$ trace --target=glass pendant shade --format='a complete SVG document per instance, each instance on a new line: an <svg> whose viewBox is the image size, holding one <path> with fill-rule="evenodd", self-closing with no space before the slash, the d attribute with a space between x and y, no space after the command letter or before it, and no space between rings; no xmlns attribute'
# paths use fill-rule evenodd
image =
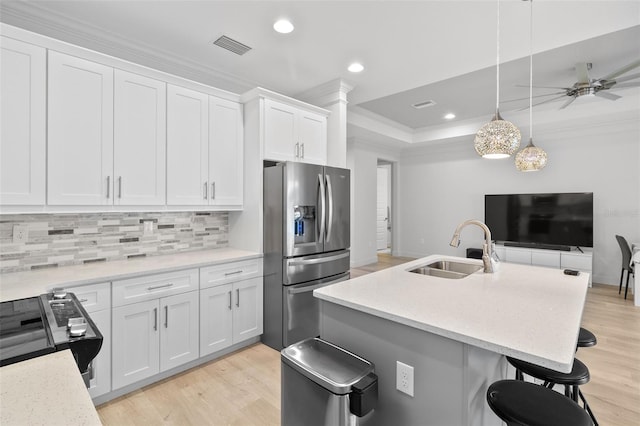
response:
<svg viewBox="0 0 640 426"><path fill-rule="evenodd" d="M474 144L477 153L484 158L493 159L507 158L516 152L520 146L521 136L520 130L512 123L503 119L497 111L495 117L488 123L478 130L475 137Z"/></svg>
<svg viewBox="0 0 640 426"><path fill-rule="evenodd" d="M515 156L515 164L517 169L522 172L538 171L545 167L547 163L547 153L542 149L534 145L532 139L530 139L528 145Z"/></svg>

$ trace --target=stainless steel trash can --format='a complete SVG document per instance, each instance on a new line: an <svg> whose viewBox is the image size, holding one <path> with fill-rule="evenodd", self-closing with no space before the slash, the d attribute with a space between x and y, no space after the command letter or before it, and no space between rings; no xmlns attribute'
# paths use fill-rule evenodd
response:
<svg viewBox="0 0 640 426"><path fill-rule="evenodd" d="M373 364L366 360L337 346L318 338L309 338L281 350L282 397L281 402L281 424L285 426L296 426L300 425L311 426L352 426L364 424L372 415L377 402L378 384Z"/></svg>

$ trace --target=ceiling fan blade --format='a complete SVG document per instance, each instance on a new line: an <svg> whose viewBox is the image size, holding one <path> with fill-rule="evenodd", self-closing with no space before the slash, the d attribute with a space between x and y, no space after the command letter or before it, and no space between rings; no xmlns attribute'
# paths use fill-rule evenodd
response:
<svg viewBox="0 0 640 426"><path fill-rule="evenodd" d="M616 84L638 78L640 78L640 73L636 73L634 74L630 74L630 75L618 78L615 79Z"/></svg>
<svg viewBox="0 0 640 426"><path fill-rule="evenodd" d="M573 96L558 109L563 109L567 107L573 102L574 102L577 97L575 96Z"/></svg>
<svg viewBox="0 0 640 426"><path fill-rule="evenodd" d="M548 86L538 86L534 85L533 88L538 88L553 89L570 90L571 88L566 87ZM515 87L524 87L528 88L531 86L527 85L516 84Z"/></svg>
<svg viewBox="0 0 640 426"><path fill-rule="evenodd" d="M623 74L636 68L640 66L640 59L637 60L609 74L602 78L602 80L610 80L614 79L618 76Z"/></svg>
<svg viewBox="0 0 640 426"><path fill-rule="evenodd" d="M556 95L565 94L564 90L563 92L557 92L545 94L535 95L534 94L533 98L538 98L548 96ZM520 101L529 99L529 97L525 97L525 98L512 99L501 101L501 103L506 103Z"/></svg>
<svg viewBox="0 0 640 426"><path fill-rule="evenodd" d="M544 100L546 101L539 102L532 105L533 107L544 104L552 102L566 97L566 96L564 93L563 95L555 97L555 98ZM522 108L515 110L517 111L521 111L526 110L530 107L528 106Z"/></svg>
<svg viewBox="0 0 640 426"><path fill-rule="evenodd" d="M576 63L575 68L576 69L577 81L579 83L587 84L590 83L590 79L589 75L588 70L589 67L587 63Z"/></svg>
<svg viewBox="0 0 640 426"><path fill-rule="evenodd" d="M595 97L596 96L610 100L614 101L620 98L621 98L621 96L607 92L603 91L599 91L595 93Z"/></svg>
<svg viewBox="0 0 640 426"><path fill-rule="evenodd" d="M636 87L640 87L640 82L631 82L627 83L617 84L615 86L616 89L621 88Z"/></svg>

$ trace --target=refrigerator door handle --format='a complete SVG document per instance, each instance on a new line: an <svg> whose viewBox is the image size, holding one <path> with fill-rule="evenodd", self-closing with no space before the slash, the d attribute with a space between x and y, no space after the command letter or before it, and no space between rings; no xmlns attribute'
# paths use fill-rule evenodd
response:
<svg viewBox="0 0 640 426"><path fill-rule="evenodd" d="M286 290L290 294L297 294L311 292L316 289L322 288L339 282L344 281L349 277L341 277L340 279L334 280L329 282L295 288L290 288ZM295 287L297 286L292 286Z"/></svg>
<svg viewBox="0 0 640 426"><path fill-rule="evenodd" d="M344 253L332 256L318 258L310 259L301 259L289 260L288 263L289 266L306 265L311 265L329 262L349 257L351 253L346 252Z"/></svg>
<svg viewBox="0 0 640 426"><path fill-rule="evenodd" d="M330 241L332 232L333 216L334 205L333 200L333 194L331 180L329 175L325 175L326 179L326 194L328 215L327 226L326 224L327 229L325 239L326 243Z"/></svg>
<svg viewBox="0 0 640 426"><path fill-rule="evenodd" d="M318 242L323 241L325 233L325 222L326 206L325 185L324 180L322 174L318 174L318 178L319 188L318 195L320 207L320 214L317 220L318 220L320 227L318 234Z"/></svg>

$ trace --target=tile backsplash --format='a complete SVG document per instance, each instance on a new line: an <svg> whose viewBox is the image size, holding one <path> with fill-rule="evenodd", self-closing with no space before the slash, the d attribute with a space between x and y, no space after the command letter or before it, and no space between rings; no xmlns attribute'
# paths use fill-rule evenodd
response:
<svg viewBox="0 0 640 426"><path fill-rule="evenodd" d="M228 213L224 212L135 212L129 213L38 214L0 215L0 273L22 271L61 266L100 262L197 250L226 247L228 243ZM16 224L26 230L26 238L20 242L13 242L13 234Z"/></svg>

